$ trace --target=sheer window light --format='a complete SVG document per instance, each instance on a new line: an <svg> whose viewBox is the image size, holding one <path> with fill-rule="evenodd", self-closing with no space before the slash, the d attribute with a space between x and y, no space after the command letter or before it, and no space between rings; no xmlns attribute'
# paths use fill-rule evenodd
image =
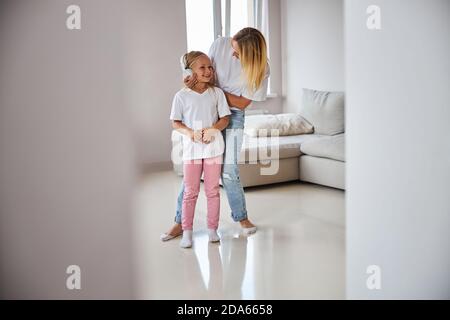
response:
<svg viewBox="0 0 450 320"><path fill-rule="evenodd" d="M187 36L187 47L188 51L196 50L208 53L210 46L214 40L214 27L213 4L213 0L186 0L186 14Z"/></svg>

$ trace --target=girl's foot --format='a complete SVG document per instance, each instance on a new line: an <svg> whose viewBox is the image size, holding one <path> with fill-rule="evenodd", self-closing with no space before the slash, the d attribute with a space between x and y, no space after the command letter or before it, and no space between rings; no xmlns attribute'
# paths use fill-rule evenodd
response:
<svg viewBox="0 0 450 320"><path fill-rule="evenodd" d="M160 237L161 240L163 241L167 241L178 237L182 235L183 234L182 225L177 223L175 223L172 227L167 233L163 233Z"/></svg>
<svg viewBox="0 0 450 320"><path fill-rule="evenodd" d="M253 234L255 233L257 229L256 226L252 223L251 223L249 219L245 219L240 221L240 224L242 228L244 235L248 235Z"/></svg>
<svg viewBox="0 0 450 320"><path fill-rule="evenodd" d="M192 247L192 230L185 230L184 232L183 230L183 235L182 239L180 243L180 247L184 248L188 248Z"/></svg>
<svg viewBox="0 0 450 320"><path fill-rule="evenodd" d="M215 229L208 229L208 231L209 241L213 243L215 242L219 242L220 240L220 238L218 234L217 235L217 230Z"/></svg>

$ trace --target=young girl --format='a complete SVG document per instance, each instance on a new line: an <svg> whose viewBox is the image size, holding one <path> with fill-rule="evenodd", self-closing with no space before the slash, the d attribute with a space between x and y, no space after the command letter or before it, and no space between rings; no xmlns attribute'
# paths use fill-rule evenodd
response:
<svg viewBox="0 0 450 320"><path fill-rule="evenodd" d="M185 189L182 204L182 224L183 234L180 246L184 248L192 247L192 234L194 213L199 191L201 175L204 174L204 186L207 199L207 220L209 239L212 242L220 241L217 231L219 218L220 204L219 182L222 166L222 155L224 151L224 143L221 131L227 127L229 121L228 117L231 113L224 94L221 89L214 87L211 83L214 78L214 73L211 61L206 54L198 51L191 51L182 57L184 68L196 75L198 82L191 88L186 87L177 92L174 98L170 118L173 122L173 128L183 134L183 168Z"/></svg>

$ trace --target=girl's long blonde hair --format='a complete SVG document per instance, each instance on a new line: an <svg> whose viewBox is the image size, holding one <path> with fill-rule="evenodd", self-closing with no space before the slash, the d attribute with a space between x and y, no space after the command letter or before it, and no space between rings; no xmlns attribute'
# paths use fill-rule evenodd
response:
<svg viewBox="0 0 450 320"><path fill-rule="evenodd" d="M253 92L257 90L261 85L266 75L267 61L267 48L265 39L262 33L258 29L248 27L239 31L233 38L238 44L238 52L241 63L247 82L248 89Z"/></svg>

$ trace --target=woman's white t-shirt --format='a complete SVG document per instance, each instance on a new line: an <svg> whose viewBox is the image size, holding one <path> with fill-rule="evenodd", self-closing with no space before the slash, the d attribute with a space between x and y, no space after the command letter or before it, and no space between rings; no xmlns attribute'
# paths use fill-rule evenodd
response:
<svg viewBox="0 0 450 320"><path fill-rule="evenodd" d="M267 64L265 77L260 87L254 92L252 92L248 89L243 72L240 60L233 55L234 51L231 44L232 38L228 37L218 37L213 43L210 48L209 55L216 73L217 85L225 91L238 96L242 96L253 101L265 101L267 94L268 82L268 78L270 74L270 69L268 64Z"/></svg>
<svg viewBox="0 0 450 320"><path fill-rule="evenodd" d="M198 130L211 127L221 118L231 114L225 95L221 89L216 87L207 89L202 94L188 88L183 88L175 94L172 105L170 119L182 121L186 126L194 130ZM221 133L218 131L212 142L208 144L193 141L187 136L183 134L183 160L187 160L202 159L216 157L223 154L224 150L224 141Z"/></svg>

